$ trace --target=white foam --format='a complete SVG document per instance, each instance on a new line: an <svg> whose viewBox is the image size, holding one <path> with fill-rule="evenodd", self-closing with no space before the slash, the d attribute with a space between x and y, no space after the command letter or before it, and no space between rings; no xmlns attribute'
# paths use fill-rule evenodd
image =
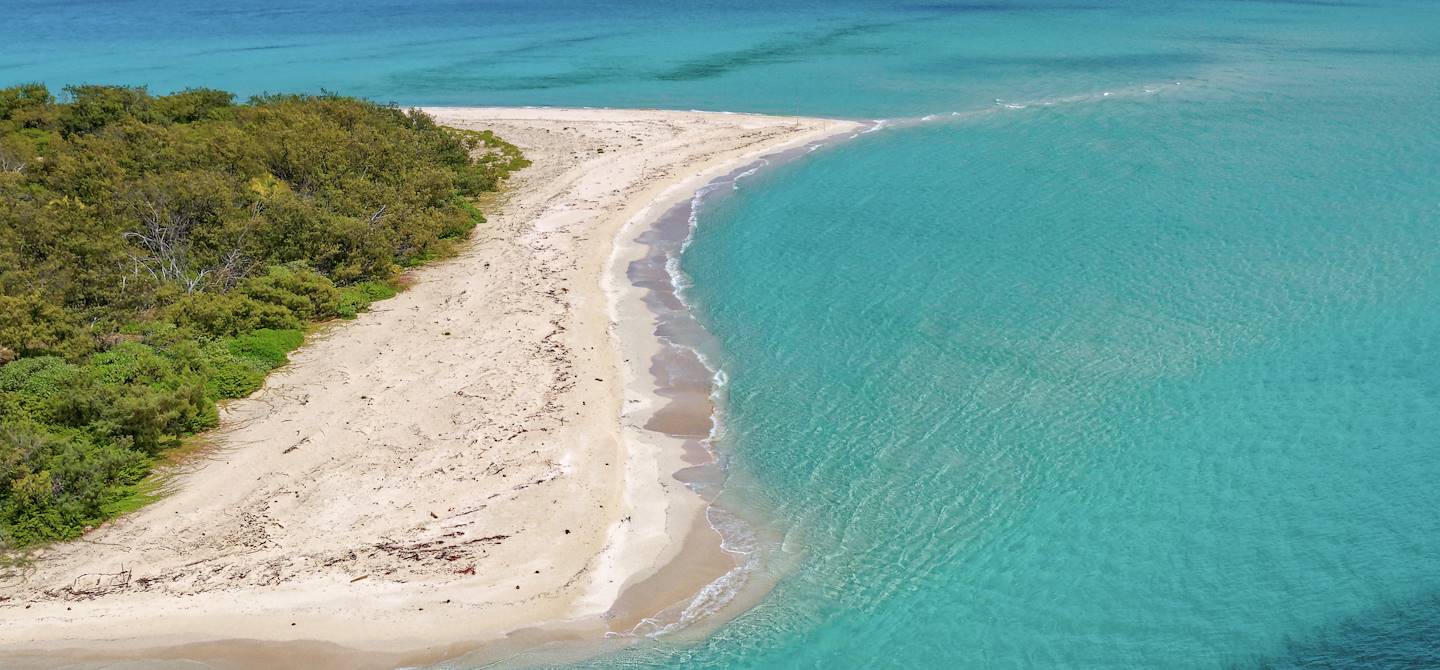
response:
<svg viewBox="0 0 1440 670"><path fill-rule="evenodd" d="M993 98L993 105L969 110L952 111L945 115L935 114L899 119L877 120L875 125L851 136L855 137L862 133L873 132L883 126L905 127L939 120L943 115L955 120L963 118L979 117L1008 110L1021 110L1033 107L1050 107L1073 104L1098 102L1107 99L1139 98L1160 93L1163 85L1155 83L1117 90L1100 91L1032 100L1016 101L1003 98ZM1174 82L1174 86L1180 86L1184 82Z"/></svg>
<svg viewBox="0 0 1440 670"><path fill-rule="evenodd" d="M870 127L860 131L852 137L864 134L875 132L887 126L891 121L884 119L878 119L873 121L873 123Z"/></svg>
<svg viewBox="0 0 1440 670"><path fill-rule="evenodd" d="M761 169L769 165L769 161L762 158L752 167L736 175L731 182L732 186L732 190L738 190L740 181L746 178L754 175Z"/></svg>
<svg viewBox="0 0 1440 670"><path fill-rule="evenodd" d="M655 628L645 636L654 638L683 628L699 620L716 613L735 599L749 582L749 578L758 568L760 563L757 538L746 524L739 518L711 506L706 513L708 522L722 538L721 549L739 558L736 566L701 589L681 611L674 622L658 627L658 621L651 619L641 623ZM639 625L633 632L638 633Z"/></svg>

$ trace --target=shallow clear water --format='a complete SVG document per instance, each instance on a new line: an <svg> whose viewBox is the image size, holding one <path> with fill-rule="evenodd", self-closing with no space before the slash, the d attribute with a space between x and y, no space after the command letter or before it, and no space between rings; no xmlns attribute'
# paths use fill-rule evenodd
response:
<svg viewBox="0 0 1440 670"><path fill-rule="evenodd" d="M934 121L896 125L749 178L736 194L708 205L685 263L701 318L722 343L729 388L725 443L734 478L726 496L778 529L794 565L760 604L695 645L661 639L585 664L590 667L1440 667L1440 165L1440 7L1423 1L838 3L752 2L235 2L218 9L199 3L9 1L0 82L123 81L165 89L208 84L242 91L327 89L410 104L572 104L719 109Z"/></svg>

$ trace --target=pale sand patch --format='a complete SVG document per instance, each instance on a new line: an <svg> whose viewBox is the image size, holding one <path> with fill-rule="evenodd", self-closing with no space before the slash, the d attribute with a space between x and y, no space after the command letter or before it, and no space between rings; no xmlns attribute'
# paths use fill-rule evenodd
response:
<svg viewBox="0 0 1440 670"><path fill-rule="evenodd" d="M384 667L441 659L507 636L514 647L540 639L592 639L673 605L728 568L713 550L719 538L700 520L705 502L672 476L687 465L680 441L642 428L662 404L647 369L657 347L652 320L624 278L624 267L642 253L633 239L648 222L718 175L770 153L859 128L851 122L697 112L504 108L428 109L447 125L492 130L523 148L535 164L519 174L461 256L415 272L413 288L308 342L254 397L226 406L215 450L177 477L172 496L43 554L25 579L0 586L0 655L9 667L44 667L82 658L190 658L219 667ZM665 568L678 555L688 568Z"/></svg>

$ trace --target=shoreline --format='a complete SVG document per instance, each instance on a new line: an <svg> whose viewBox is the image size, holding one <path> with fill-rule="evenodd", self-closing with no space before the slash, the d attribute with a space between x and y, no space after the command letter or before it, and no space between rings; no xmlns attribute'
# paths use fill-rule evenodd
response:
<svg viewBox="0 0 1440 670"><path fill-rule="evenodd" d="M702 502L692 530L668 562L657 567L648 582L638 583L631 591L664 584L667 570L684 574L686 598L652 599L652 614L634 622L629 635L652 635L676 632L704 619L707 628L719 624L747 590L769 591L768 585L753 590L750 581L760 559L757 532L742 516L718 503L728 473L715 443L723 434L725 374L713 360L721 346L693 315L694 305L684 296L691 283L680 267L681 257L696 233L701 209L739 189L740 181L764 169L796 160L833 140L834 134L790 143L745 162L730 162L691 192L689 183L680 190L689 196L655 205L667 205L658 216L650 212L631 221L618 233L605 288L612 298L618 324L626 324L614 338L630 360L629 386L649 402L626 409L635 419L623 421L632 443L659 434L667 437L673 478L691 490ZM639 333L644 322L642 307L652 320L647 333ZM628 592L621 595L611 614L623 609ZM653 603L670 603L665 609L653 609ZM704 582L695 581L699 573L708 576Z"/></svg>
<svg viewBox="0 0 1440 670"><path fill-rule="evenodd" d="M679 268L680 258L693 237L702 204L735 190L740 179L819 147L835 135L806 135L746 158L729 161L674 187L678 196L658 199L618 230L611 252L610 266L601 283L610 298L613 340L627 363L625 409L621 419L627 444L651 444L667 464L663 470L693 494L680 497L698 506L671 515L667 557L647 571L633 573L630 586L619 594L607 615L612 620L612 635L645 636L671 632L712 616L729 605L755 567L753 532L739 517L715 504L726 477L722 460L713 443L723 431L723 374L704 352L717 350L718 344L695 318L683 292L689 280Z"/></svg>
<svg viewBox="0 0 1440 670"><path fill-rule="evenodd" d="M734 568L708 518L709 502L674 474L715 462L691 427L655 420L674 401L650 374L663 344L656 317L627 275L645 233L717 179L777 153L856 131L862 123L712 112L535 108L425 108L444 125L494 129L535 159L461 255L416 273L416 287L306 345L259 393L226 409L220 450L182 478L177 494L43 555L30 584L0 584L0 652L29 668L80 660L189 658L228 668L283 659L309 667L391 667L454 658L498 658L554 640L574 641L591 650L608 634L624 634L684 602ZM306 458L293 490L221 491L215 511L261 509L260 540L215 545L203 530L216 520L187 507L208 484L265 479L277 465L274 453L252 453L292 429L278 424L297 420L325 424L284 467ZM402 546L413 552L441 545L444 568L414 566L375 547ZM172 556L143 545L107 550L97 544L174 534ZM419 407L355 408L354 378L368 372L364 406L385 400ZM211 576L159 569L197 556ZM556 547L560 525L576 525L572 548ZM377 435L380 456L345 440ZM318 511L319 534L290 530ZM533 348L531 357L503 367L517 344ZM136 590L129 570L155 573ZM427 434L428 419L448 419L440 434ZM434 403L468 405L435 417ZM488 490L477 510L455 509ZM451 339L454 330L478 323L482 330ZM476 447L499 456L474 464ZM118 563L126 584L106 582ZM348 359L331 359L347 346L361 349ZM541 390L525 386L536 376L549 379ZM302 495L313 486L332 498ZM268 570L271 584L249 582ZM363 418L372 430L350 431ZM538 286L506 285L537 278Z"/></svg>

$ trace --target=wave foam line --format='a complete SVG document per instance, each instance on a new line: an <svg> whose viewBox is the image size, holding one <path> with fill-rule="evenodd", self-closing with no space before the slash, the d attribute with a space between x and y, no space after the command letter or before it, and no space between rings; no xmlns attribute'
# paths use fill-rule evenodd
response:
<svg viewBox="0 0 1440 670"><path fill-rule="evenodd" d="M760 565L761 557L757 536L740 517L712 504L705 509L707 524L720 536L722 550L741 558L736 566L698 591L668 624L659 619L674 611L673 607L641 620L627 633L608 633L607 637L656 637L680 630L717 612L735 599ZM742 181L783 160L810 154L825 145L825 141L816 141L797 149L763 157L731 174L716 179L695 191L688 204L687 234L680 244L667 251L664 266L674 294L698 332L708 334L694 316L694 304L688 294L695 282L682 269L682 257L693 242L700 223L700 215L708 199L737 191ZM725 394L729 380L723 366L706 353L703 342L685 342L666 337L667 344L691 351L711 376L712 425L708 436L699 442L723 475L725 464L714 446L725 432ZM871 132L884 125L882 120L860 132Z"/></svg>

